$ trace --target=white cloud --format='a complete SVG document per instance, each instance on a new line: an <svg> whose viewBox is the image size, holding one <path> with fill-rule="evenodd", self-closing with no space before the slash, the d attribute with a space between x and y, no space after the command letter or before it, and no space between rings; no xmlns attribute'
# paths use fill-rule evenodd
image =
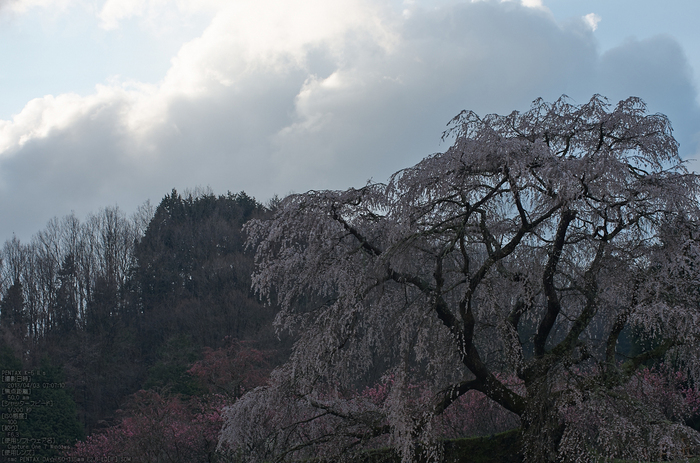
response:
<svg viewBox="0 0 700 463"><path fill-rule="evenodd" d="M147 0L107 0L100 11L99 16L102 22L102 27L106 29L116 29L121 20L135 16L141 16L150 2ZM156 2L160 3L164 2Z"/></svg>
<svg viewBox="0 0 700 463"><path fill-rule="evenodd" d="M148 86L141 86L141 89L128 89L128 86L112 86L98 85L94 94L84 97L74 94L49 95L30 101L21 112L10 121L0 121L0 157L16 155L20 149L30 141L50 137L80 125L86 120L100 120L102 113L115 111L118 116L112 123L114 130L128 136L138 136L155 123L160 114L154 114L153 95L145 90Z"/></svg>
<svg viewBox="0 0 700 463"><path fill-rule="evenodd" d="M521 4L526 7L530 8L534 8L543 9L544 7L542 0L521 0Z"/></svg>
<svg viewBox="0 0 700 463"><path fill-rule="evenodd" d="M35 99L10 121L0 121L0 154L22 146L30 139L46 137L54 131L65 129L82 115L99 112L103 106L117 105L121 107L118 125L127 129L134 135L142 136L156 124L164 123L171 99L202 97L223 87L235 86L243 77L251 73L270 72L284 72L288 69L303 69L309 48L321 46L334 50L341 46L346 34L353 33L380 47L390 47L393 39L390 32L382 27L381 21L374 10L360 0L342 0L331 3L317 0L309 1L269 0L265 2L241 0L220 10L202 36L184 45L173 59L171 68L158 86L130 82L114 85L98 85L94 94L86 97L70 94ZM146 0L108 0L103 11L110 12L102 18L111 27L115 27L119 19L144 12ZM165 3L155 0L158 5Z"/></svg>
<svg viewBox="0 0 700 463"><path fill-rule="evenodd" d="M221 10L231 3L224 0L105 0L97 15L100 21L100 25L103 29L110 30L118 29L123 22L132 19L137 19L151 31L157 35L187 23L192 16L204 13L208 15L212 15Z"/></svg>
<svg viewBox="0 0 700 463"><path fill-rule="evenodd" d="M602 18L598 15L594 13L590 13L584 16L583 17L583 18L585 22L592 31L594 31L597 29L598 25Z"/></svg>
<svg viewBox="0 0 700 463"><path fill-rule="evenodd" d="M10 0L1 5L16 13L25 13L30 10L36 8L41 8L45 9L52 8L63 9L76 4L82 3L82 0Z"/></svg>
<svg viewBox="0 0 700 463"><path fill-rule="evenodd" d="M521 5L527 8L539 9L543 10L547 10L542 1L543 0L498 0L502 3L510 2L519 1L520 5ZM493 0L471 0L472 3L482 2L486 1L487 2Z"/></svg>
<svg viewBox="0 0 700 463"><path fill-rule="evenodd" d="M523 109L539 95L550 101L565 93L582 102L598 91L620 99L632 92L651 101L654 110L671 113L674 119L696 120L695 95L681 50L669 38L624 45L600 57L592 34L561 27L536 1L527 5L489 1L436 7L404 2L395 8L365 0L259 0L209 1L212 20L201 36L183 45L160 82L153 84L114 81L97 86L91 95L66 94L35 99L10 121L0 121L0 216L12 218L0 223L0 236L10 236L13 224L22 224L27 235L39 229L49 217L71 212L84 213L117 202L127 210L149 197L155 201L171 189L211 184L215 191L244 190L263 200L273 194L317 188L340 188L363 184L370 176L382 181L391 173L435 151L446 122L465 107L481 113ZM111 5L109 0L100 11L104 27L117 27L130 18L161 18L154 13L160 8L186 16L199 7L184 1L166 4L156 0ZM650 60L660 61L658 68L649 65Z"/></svg>

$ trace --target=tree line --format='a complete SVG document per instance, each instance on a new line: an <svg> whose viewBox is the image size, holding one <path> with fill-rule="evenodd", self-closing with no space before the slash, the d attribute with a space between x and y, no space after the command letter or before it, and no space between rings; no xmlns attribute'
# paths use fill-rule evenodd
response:
<svg viewBox="0 0 700 463"><path fill-rule="evenodd" d="M280 345L270 327L274 310L259 303L251 292L252 256L245 252L241 229L243 223L252 218L263 218L269 210L243 192L216 196L211 191L200 190L182 195L174 190L155 207L146 201L131 217L117 207L107 207L81 220L73 214L52 220L25 244L15 237L6 241L0 253L0 343L5 350L3 368L55 368L76 407L76 420L82 429L77 438L114 424L115 412L129 395L145 387L166 394L191 390L185 372L192 363L202 358L204 346L213 349L224 348L225 338L254 339L263 348L277 349Z"/></svg>

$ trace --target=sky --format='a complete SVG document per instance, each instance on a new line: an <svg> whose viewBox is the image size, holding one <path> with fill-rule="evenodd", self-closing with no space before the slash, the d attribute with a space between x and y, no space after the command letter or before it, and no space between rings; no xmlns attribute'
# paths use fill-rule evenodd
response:
<svg viewBox="0 0 700 463"><path fill-rule="evenodd" d="M613 103L630 96L642 97L650 111L668 115L689 168L700 172L700 55L700 3L696 0L316 0L0 0L0 241L15 236L26 242L52 218L74 213L81 218L104 207L118 206L129 215L148 199L156 205L169 191L210 187L215 194L243 191L265 203L272 196L317 189L340 189L363 186L368 180L385 181L394 171L413 165L427 155L448 149L440 138L449 120L465 108L483 114L526 110L538 96L550 102L566 93L575 103L586 103L593 94L603 94Z"/></svg>

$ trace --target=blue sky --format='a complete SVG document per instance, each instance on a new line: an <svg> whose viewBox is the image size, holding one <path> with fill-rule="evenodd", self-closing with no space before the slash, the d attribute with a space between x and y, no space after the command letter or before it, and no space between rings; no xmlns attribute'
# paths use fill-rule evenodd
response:
<svg viewBox="0 0 700 463"><path fill-rule="evenodd" d="M370 178L383 181L392 173L446 147L438 142L447 122L463 108L483 113L524 110L537 96L552 100L565 93L581 104L598 92L614 101L633 95L645 99L651 111L669 115L685 159L700 158L700 107L697 91L700 80L700 1L593 0L484 0L478 1L412 0L0 0L0 240L16 235L26 241L51 218L75 212L79 217L115 203L128 213L149 198L155 204L170 190L209 186L217 193L243 190L263 201L277 193L363 185ZM700 171L700 163L692 161L688 166Z"/></svg>

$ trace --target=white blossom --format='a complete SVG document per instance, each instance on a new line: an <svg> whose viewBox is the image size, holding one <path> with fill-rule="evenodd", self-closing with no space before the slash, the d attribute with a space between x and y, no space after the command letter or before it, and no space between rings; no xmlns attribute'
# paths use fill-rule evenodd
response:
<svg viewBox="0 0 700 463"><path fill-rule="evenodd" d="M616 457L647 455L675 456L700 449L698 433L667 417L660 423L655 404L639 404L623 393L643 361L671 356L698 381L698 369L700 254L698 243L698 177L683 168L667 117L647 114L643 101L632 97L613 106L597 94L585 105L572 105L565 96L551 104L537 99L528 112L481 116L463 111L452 122L445 138L454 137L453 146L393 175L386 184L376 183L344 191L313 191L284 198L272 220L248 223L249 245L255 247L257 267L252 284L261 296L281 305L275 326L299 336L291 358L269 387L254 392L231 407L221 441L255 461L292 458L289 449L319 447L323 456L369 442L384 431L406 462L421 452L438 459L440 454L433 418L470 390L479 391L521 418L527 461L583 461L593 456ZM351 392L379 374L393 375L395 383L383 406L371 408ZM617 349L620 336L635 329L656 341L650 347L625 359ZM317 430L287 434L313 415L319 411ZM600 416L600 431L593 436L584 424L589 416ZM278 421L271 429L264 421L273 409ZM373 420L359 419L365 406ZM355 409L340 413L344 405Z"/></svg>

